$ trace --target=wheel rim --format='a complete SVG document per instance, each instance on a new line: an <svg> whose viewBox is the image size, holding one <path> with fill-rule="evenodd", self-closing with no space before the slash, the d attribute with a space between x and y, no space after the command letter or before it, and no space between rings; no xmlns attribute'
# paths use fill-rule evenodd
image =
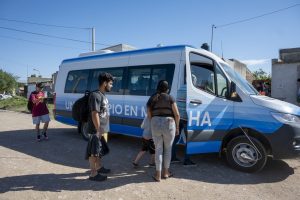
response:
<svg viewBox="0 0 300 200"><path fill-rule="evenodd" d="M251 167L255 165L257 163L258 159L258 154L256 150L252 145L245 143L239 143L233 148L232 152L232 156L235 162L239 165L245 167Z"/></svg>

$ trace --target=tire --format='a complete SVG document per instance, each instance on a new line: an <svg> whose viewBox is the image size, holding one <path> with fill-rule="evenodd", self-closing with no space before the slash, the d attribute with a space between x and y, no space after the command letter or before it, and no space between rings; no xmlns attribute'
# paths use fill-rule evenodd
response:
<svg viewBox="0 0 300 200"><path fill-rule="evenodd" d="M255 147L253 145L246 136L240 136L232 139L227 145L226 150L227 148L226 155L227 161L230 166L237 170L249 173L257 172L263 169L266 164L267 160L267 155L265 147L263 146L261 142L256 139L252 137L249 137L253 143L254 143ZM256 148L258 149L259 153L257 152Z"/></svg>
<svg viewBox="0 0 300 200"><path fill-rule="evenodd" d="M89 132L88 123L86 122L81 122L80 125L81 123L80 130L81 130L81 134L84 140L88 141L90 137L93 133Z"/></svg>

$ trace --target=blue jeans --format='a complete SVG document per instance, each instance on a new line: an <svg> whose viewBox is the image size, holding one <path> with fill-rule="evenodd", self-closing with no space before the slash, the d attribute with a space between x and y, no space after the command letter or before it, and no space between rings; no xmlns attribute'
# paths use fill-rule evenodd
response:
<svg viewBox="0 0 300 200"><path fill-rule="evenodd" d="M168 169L170 167L171 157L172 146L175 135L176 128L175 125L175 120L171 117L160 117L156 116L151 118L151 126L152 136L155 146L155 157L156 171L162 171L162 164L164 164L164 168Z"/></svg>

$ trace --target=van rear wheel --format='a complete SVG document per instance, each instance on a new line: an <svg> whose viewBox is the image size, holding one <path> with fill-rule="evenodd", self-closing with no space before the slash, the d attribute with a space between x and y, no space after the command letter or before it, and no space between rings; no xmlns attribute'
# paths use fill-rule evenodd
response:
<svg viewBox="0 0 300 200"><path fill-rule="evenodd" d="M257 172L263 169L267 161L267 155L266 150L261 142L256 139L252 137L248 137L252 140L252 144L247 137L243 136L238 136L240 137L233 138L227 145L227 149L226 154L227 160L230 166L238 170L250 173Z"/></svg>
<svg viewBox="0 0 300 200"><path fill-rule="evenodd" d="M93 133L89 132L90 131L88 125L88 123L86 122L81 122L80 125L81 134L83 138L83 139L88 141L90 137Z"/></svg>

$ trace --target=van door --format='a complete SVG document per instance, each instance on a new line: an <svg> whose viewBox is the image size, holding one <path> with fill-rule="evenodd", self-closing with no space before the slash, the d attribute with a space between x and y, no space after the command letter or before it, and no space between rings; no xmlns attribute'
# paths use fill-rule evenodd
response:
<svg viewBox="0 0 300 200"><path fill-rule="evenodd" d="M228 81L222 70L213 59L197 53L191 52L187 52L186 57L186 70L187 92L187 114L188 118L187 123L187 153L190 154L215 152L219 152L222 139L233 123L233 102L227 99L226 98L228 90Z"/></svg>
<svg viewBox="0 0 300 200"><path fill-rule="evenodd" d="M125 92L124 105L124 116L123 123L124 127L122 133L124 134L138 136L142 136L142 131L140 127L143 119L146 115L147 110L146 108L146 104L150 96L155 93L157 85L160 80L166 80L172 85L173 76L175 64L154 64L152 65L144 65L132 66L128 67L127 88Z"/></svg>

